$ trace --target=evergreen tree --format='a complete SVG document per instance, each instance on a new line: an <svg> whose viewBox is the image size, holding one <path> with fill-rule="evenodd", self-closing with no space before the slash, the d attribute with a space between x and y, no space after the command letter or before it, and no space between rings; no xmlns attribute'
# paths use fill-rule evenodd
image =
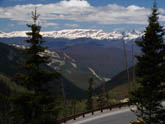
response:
<svg viewBox="0 0 165 124"><path fill-rule="evenodd" d="M155 2L152 9L152 15L149 17L148 22L149 20L149 25L147 26L143 36L142 37L141 41L137 42L136 42L138 46L140 46L142 51L142 55L137 57L138 62L136 67L136 71L137 77L136 82L140 84L140 87L131 93L132 94L130 100L137 108L138 109L133 112L135 112L138 118L143 120L144 121L140 123L147 124L165 124L165 111L161 104L161 103L163 99L163 89L162 82L164 81L164 77L163 73L165 72L163 59L164 53L164 45L163 40L164 32L163 27L159 24L158 19L159 19L158 15L159 15L157 7Z"/></svg>
<svg viewBox="0 0 165 124"><path fill-rule="evenodd" d="M72 99L71 103L72 107L72 112L74 116L76 113L76 107L77 101L74 99Z"/></svg>
<svg viewBox="0 0 165 124"><path fill-rule="evenodd" d="M93 108L93 97L92 99L93 95L93 78L90 78L89 81L88 93L87 106L87 110L92 110Z"/></svg>
<svg viewBox="0 0 165 124"><path fill-rule="evenodd" d="M98 101L98 107L102 107L105 106L105 97L104 93L100 93L98 97L97 103Z"/></svg>
<svg viewBox="0 0 165 124"><path fill-rule="evenodd" d="M109 106L109 93L107 91L105 95L106 100L105 102L107 106L108 104Z"/></svg>
<svg viewBox="0 0 165 124"><path fill-rule="evenodd" d="M7 100L9 93L9 88L7 87L5 86L7 85L1 84L1 78L0 80L0 86L2 86L2 87L5 92L2 92L0 88L0 124L7 124L8 122L7 117L6 119L7 113L8 108L9 110L8 100Z"/></svg>
<svg viewBox="0 0 165 124"><path fill-rule="evenodd" d="M98 104L98 107L102 107L106 105L107 102L106 99L105 84L105 82L102 82L102 87L101 91L102 91L98 96L98 101L97 99Z"/></svg>
<svg viewBox="0 0 165 124"><path fill-rule="evenodd" d="M31 38L25 41L30 44L30 47L24 50L24 53L28 56L26 60L25 59L24 67L25 73L21 74L17 74L13 80L18 84L23 86L23 87L27 88L28 92L20 92L13 95L10 98L12 109L9 113L9 116L11 120L11 123L16 124L56 124L58 123L57 118L58 111L57 110L56 104L56 99L50 92L49 88L49 84L53 82L58 76L58 74L54 72L50 72L46 70L44 66L45 66L48 61L49 57L45 56L41 56L40 53L44 52L46 48L41 45L45 42L42 38L42 36L40 33L41 27L37 24L37 20L39 17L36 12L36 8L34 13L33 11L32 14L32 18L34 22L33 24L27 25L30 29L31 27L31 32L25 33Z"/></svg>

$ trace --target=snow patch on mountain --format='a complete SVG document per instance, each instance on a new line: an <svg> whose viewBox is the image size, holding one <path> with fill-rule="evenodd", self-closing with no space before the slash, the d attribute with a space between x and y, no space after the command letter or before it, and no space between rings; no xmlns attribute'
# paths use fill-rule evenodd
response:
<svg viewBox="0 0 165 124"><path fill-rule="evenodd" d="M72 61L73 62L77 62L75 60L65 53L63 53L64 55L64 59L66 59L66 58Z"/></svg>
<svg viewBox="0 0 165 124"><path fill-rule="evenodd" d="M89 71L94 75L95 75L95 77L102 81L103 79L98 75L95 73L97 72L93 71L95 70L90 67L88 67Z"/></svg>
<svg viewBox="0 0 165 124"><path fill-rule="evenodd" d="M77 68L77 65L76 64L71 62L71 65L75 68Z"/></svg>
<svg viewBox="0 0 165 124"><path fill-rule="evenodd" d="M52 58L51 57L51 62L47 64L50 66L53 66L53 64L58 63L59 63L58 67L65 65L65 61Z"/></svg>
<svg viewBox="0 0 165 124"><path fill-rule="evenodd" d="M142 36L142 33L135 30L136 31L128 32L129 31L124 32L120 32L116 31L108 33L109 32L104 32L103 30L89 29L67 29L69 30L52 31L46 32L42 32L40 33L44 36L42 37L60 38L74 39L81 38L89 38L101 40L105 39L110 40L117 39L132 40L138 38ZM27 37L26 33L29 31L17 31L15 32L11 32L7 33L1 32L0 34L0 38L4 38L21 37Z"/></svg>
<svg viewBox="0 0 165 124"><path fill-rule="evenodd" d="M109 78L103 77L104 81L107 82L111 80L111 78Z"/></svg>

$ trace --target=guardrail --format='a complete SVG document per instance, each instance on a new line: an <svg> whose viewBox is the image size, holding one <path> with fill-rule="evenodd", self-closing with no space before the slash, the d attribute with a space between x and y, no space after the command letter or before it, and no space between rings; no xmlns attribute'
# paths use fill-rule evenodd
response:
<svg viewBox="0 0 165 124"><path fill-rule="evenodd" d="M107 109L111 110L115 108L120 108L125 106L129 106L132 105L128 102L124 102L126 103L121 103L107 106L99 108L98 108L91 110L80 113L67 117L63 118L58 121L61 123L66 123L68 121L73 119L76 120L76 118L80 117L81 116L84 118L86 114L92 113L90 114L94 115L94 112L100 111L103 112L103 110L107 110Z"/></svg>

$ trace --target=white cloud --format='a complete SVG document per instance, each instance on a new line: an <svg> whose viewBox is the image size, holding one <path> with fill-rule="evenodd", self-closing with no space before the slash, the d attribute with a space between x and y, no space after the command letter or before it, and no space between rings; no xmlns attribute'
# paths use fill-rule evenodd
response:
<svg viewBox="0 0 165 124"><path fill-rule="evenodd" d="M79 25L77 24L63 24L68 27L75 28L79 27Z"/></svg>
<svg viewBox="0 0 165 124"><path fill-rule="evenodd" d="M49 27L50 26L57 27L59 25L57 23L53 23L45 22L40 22L42 23L38 23L43 27Z"/></svg>
<svg viewBox="0 0 165 124"><path fill-rule="evenodd" d="M15 20L21 22L27 22L31 21L31 10L32 12L36 6L39 14L40 13L41 14L40 19L42 23L42 21L55 20L61 20L59 19L66 20L70 20L80 22L95 22L101 24L147 24L147 19L148 17L151 13L151 9L146 8L133 5L126 7L115 4L111 4L106 6L102 6L96 7L91 5L85 0L64 0L54 4L42 4L32 5L34 4L21 5L13 6L15 7L0 8L0 18L7 18L13 20ZM164 21L165 22L165 11L164 9L160 9L161 14L160 17L160 21ZM48 26L52 24L47 24L47 26Z"/></svg>
<svg viewBox="0 0 165 124"><path fill-rule="evenodd" d="M85 0L71 0L69 1L66 0L62 1L59 3L65 7L80 7L81 8L86 7L90 7L90 4Z"/></svg>

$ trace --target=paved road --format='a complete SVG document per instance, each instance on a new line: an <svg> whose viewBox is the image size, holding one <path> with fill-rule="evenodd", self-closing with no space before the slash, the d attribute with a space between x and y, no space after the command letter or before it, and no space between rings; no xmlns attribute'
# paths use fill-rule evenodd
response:
<svg viewBox="0 0 165 124"><path fill-rule="evenodd" d="M118 110L114 110L110 112L109 111L102 113L98 113L93 116L89 115L86 116L86 118L80 118L75 121L71 120L73 121L67 122L67 124L127 124L132 121L135 121L136 119L136 117L134 113L130 111L130 108L122 108L121 110L117 109ZM165 102L163 102L163 106L165 106Z"/></svg>
<svg viewBox="0 0 165 124"><path fill-rule="evenodd" d="M87 120L83 122L83 121L79 123L76 124L127 124L132 121L136 120L136 117L132 112L128 111L127 112L121 113L115 115L107 116L100 118L92 120Z"/></svg>
<svg viewBox="0 0 165 124"><path fill-rule="evenodd" d="M115 110L111 112L108 111L108 112L96 114L95 116L90 116L85 118L77 119L76 121L72 121L67 124L127 124L132 121L136 120L136 115L135 117L134 113L130 112L130 108L125 108L120 110Z"/></svg>

